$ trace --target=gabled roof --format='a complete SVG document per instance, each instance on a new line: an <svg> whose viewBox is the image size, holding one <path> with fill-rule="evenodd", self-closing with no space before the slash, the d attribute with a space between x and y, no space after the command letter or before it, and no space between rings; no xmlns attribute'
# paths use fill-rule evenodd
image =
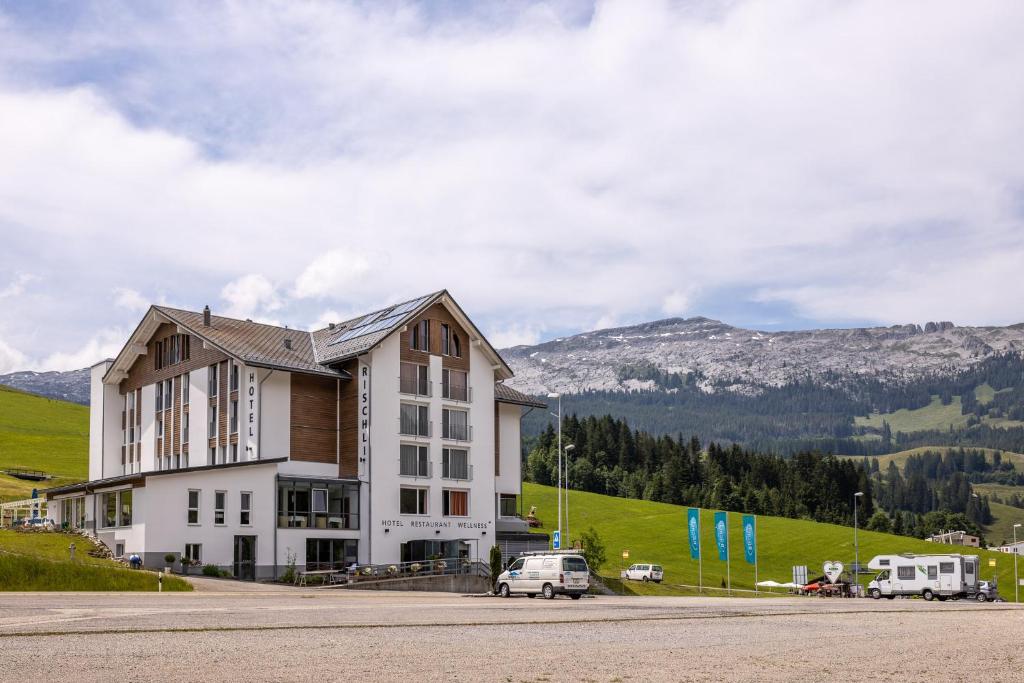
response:
<svg viewBox="0 0 1024 683"><path fill-rule="evenodd" d="M546 408L547 404L503 384L499 382L494 385L494 393L495 401L500 402L520 405L529 407Z"/></svg>

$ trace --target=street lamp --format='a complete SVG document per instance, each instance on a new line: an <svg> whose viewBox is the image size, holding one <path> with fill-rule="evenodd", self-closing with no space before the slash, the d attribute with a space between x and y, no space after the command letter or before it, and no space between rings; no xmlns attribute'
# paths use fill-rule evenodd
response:
<svg viewBox="0 0 1024 683"><path fill-rule="evenodd" d="M1019 548L1017 546L1017 536L1016 538L1017 529L1023 525L1020 523L1013 524L1013 537L1014 543L1013 547L1014 561L1015 598L1015 602L1019 602L1019 585L1017 560L1019 552Z"/></svg>
<svg viewBox="0 0 1024 683"><path fill-rule="evenodd" d="M858 586L857 591L858 596L860 595L859 572L859 555L858 532L858 498L863 497L864 493L859 491L853 495L854 509L854 515L855 529L854 534L855 556L853 571L854 577Z"/></svg>
<svg viewBox="0 0 1024 683"><path fill-rule="evenodd" d="M561 490L562 482L562 420L561 397L560 393L551 392L546 396L550 399L557 399L558 403L558 411L557 415L558 421L558 468L557 486L556 490L558 498L558 517L557 528L561 547L562 500Z"/></svg>
<svg viewBox="0 0 1024 683"><path fill-rule="evenodd" d="M565 448L565 517L566 537L570 539L570 548L571 544L569 518L569 481L568 477L569 467L569 453L575 449L575 444L568 444Z"/></svg>

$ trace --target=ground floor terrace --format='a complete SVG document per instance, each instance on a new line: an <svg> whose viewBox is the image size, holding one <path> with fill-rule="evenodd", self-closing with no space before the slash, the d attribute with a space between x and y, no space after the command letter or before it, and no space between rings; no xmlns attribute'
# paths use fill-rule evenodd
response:
<svg viewBox="0 0 1024 683"><path fill-rule="evenodd" d="M514 599L422 593L366 593L335 589L290 589L208 580L194 593L134 594L0 594L0 669L12 680L62 680L73 669L75 681L154 679L166 681L237 680L240 671L250 680L512 680L519 681L742 680L1019 680L1024 654L1011 640L1024 629L1024 608L1006 604L782 598L740 599L704 598L598 597L578 601Z"/></svg>

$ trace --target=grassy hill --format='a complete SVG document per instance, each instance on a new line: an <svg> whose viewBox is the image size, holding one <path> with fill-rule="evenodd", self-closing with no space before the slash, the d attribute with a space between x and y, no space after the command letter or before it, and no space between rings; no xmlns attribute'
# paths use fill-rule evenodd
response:
<svg viewBox="0 0 1024 683"><path fill-rule="evenodd" d="M602 576L616 578L621 568L635 562L654 562L664 566L666 584L696 585L698 580L698 561L690 560L684 507L646 501L618 498L583 492L570 492L570 532L574 539L592 525L606 546L608 562L597 570ZM759 516L757 520L759 549L759 580L771 579L783 583L791 580L792 565L806 565L812 577L827 560L843 561L848 567L854 559L853 528L784 518ZM861 564L866 564L874 555L892 553L935 553L943 550L934 544L911 538L860 530L859 535ZM720 586L726 575L726 564L718 560L713 535L712 511L702 511L703 581L706 586ZM754 566L744 563L742 553L741 514L731 512L729 534L733 558L731 563L732 587L748 589L754 588ZM971 549L965 552L982 555L982 578L989 579L995 572L1003 595L1013 599L1013 557L1005 554ZM544 524L542 531L550 533L557 514L555 488L526 483L524 487L524 507L537 506L537 516ZM636 592L659 593L684 593L692 591L664 586L646 586L630 583L629 588ZM621 552L629 549L629 561L621 561ZM996 559L996 568L988 567L988 559ZM865 575L861 579L864 584L870 579Z"/></svg>
<svg viewBox="0 0 1024 683"><path fill-rule="evenodd" d="M54 475L54 479L47 482L29 482L0 474L0 501L28 497L33 489L55 486L88 478L88 407L29 394L0 385L0 469L15 468L41 470Z"/></svg>
<svg viewBox="0 0 1024 683"><path fill-rule="evenodd" d="M935 446L933 447L920 447L883 455L866 456L860 455L844 456L858 461L863 458L875 459L879 461L880 470L884 472L890 462L894 461L901 471L908 458L912 455L920 455L927 451L944 454L948 450L958 450L948 446ZM999 451L1004 461L1010 461L1019 469L1024 471L1024 454L1003 451ZM990 463L997 449L968 447L967 450L984 452L987 459Z"/></svg>
<svg viewBox="0 0 1024 683"><path fill-rule="evenodd" d="M866 417L860 416L854 418L854 426L882 430L884 421L888 423L893 433L900 432L908 434L921 431L955 429L966 428L969 416L962 414L962 402L960 396L953 396L949 405L943 405L939 396L933 395L929 405L915 409L901 409L888 413L872 413ZM982 419L982 423L1001 428L1024 426L1024 422L1003 418L995 418L985 415ZM975 389L975 396L982 405L990 403L996 393L989 385L983 384Z"/></svg>
<svg viewBox="0 0 1024 683"><path fill-rule="evenodd" d="M58 533L24 533L0 529L0 591L157 591L157 575L153 572L131 570L114 561L90 557L87 552L94 548L92 542L81 536ZM192 591L192 586L186 581L176 577L164 577L163 590L174 591ZM76 546L75 561L69 559L68 545L73 542Z"/></svg>

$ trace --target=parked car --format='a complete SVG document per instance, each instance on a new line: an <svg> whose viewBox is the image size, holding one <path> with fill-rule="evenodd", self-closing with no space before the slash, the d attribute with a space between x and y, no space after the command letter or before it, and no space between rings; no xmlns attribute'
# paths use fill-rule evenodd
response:
<svg viewBox="0 0 1024 683"><path fill-rule="evenodd" d="M625 572L625 578L629 580L640 580L644 582L653 581L659 584L663 579L663 570L662 566L654 564L633 564Z"/></svg>
<svg viewBox="0 0 1024 683"><path fill-rule="evenodd" d="M496 587L497 593L503 597L508 597L516 593L526 594L529 598L541 594L547 599L552 599L558 594L564 594L574 599L579 599L589 588L589 569L585 560L581 555L575 554L540 553L521 557L513 561L505 572L499 576Z"/></svg>

